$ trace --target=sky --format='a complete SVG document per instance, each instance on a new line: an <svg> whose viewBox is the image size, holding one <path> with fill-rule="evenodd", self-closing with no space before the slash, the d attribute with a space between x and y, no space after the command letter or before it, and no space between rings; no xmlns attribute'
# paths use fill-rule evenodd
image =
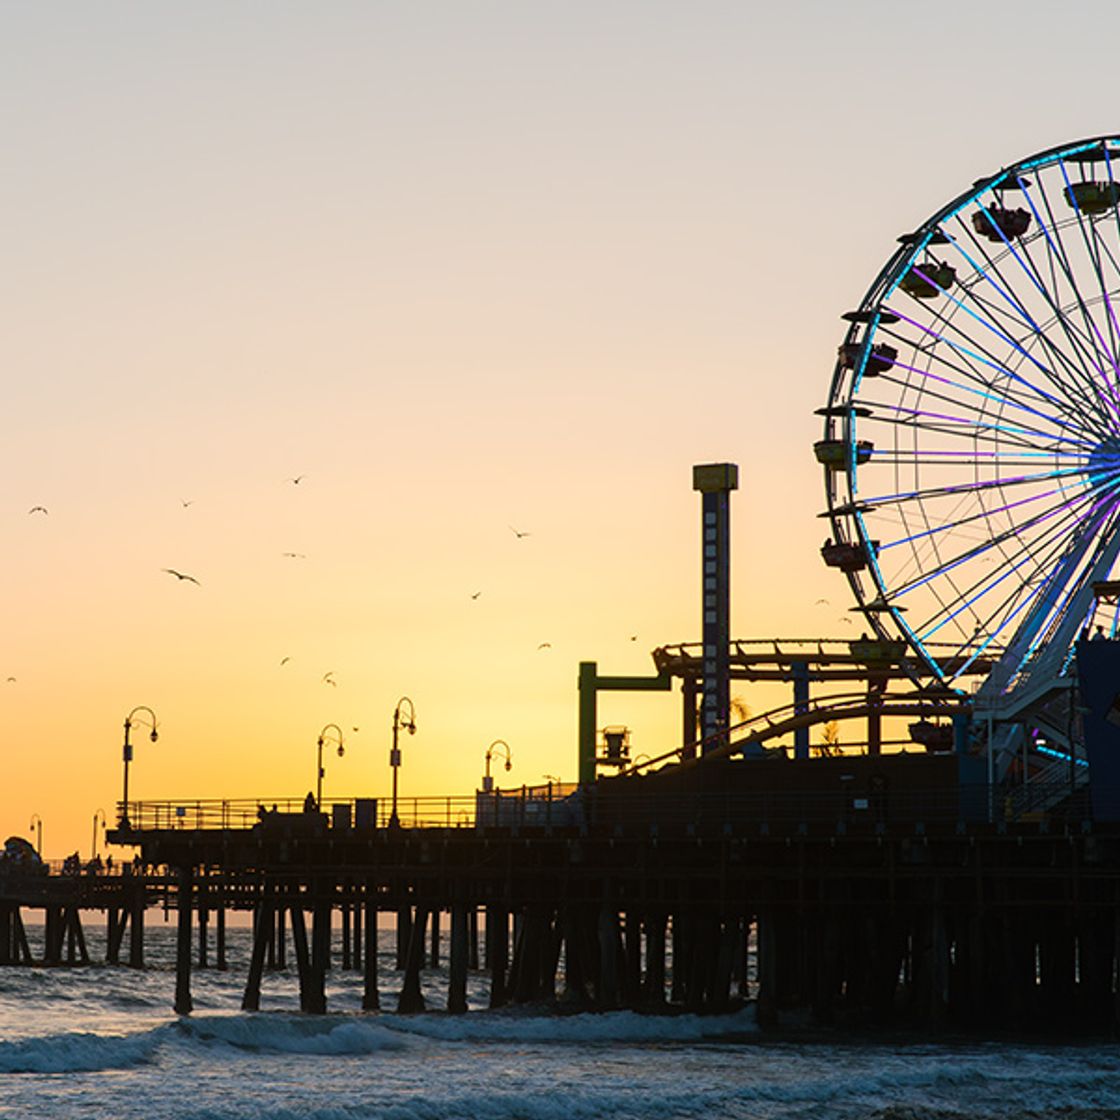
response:
<svg viewBox="0 0 1120 1120"><path fill-rule="evenodd" d="M346 757L328 756L325 797L388 796L392 710L403 695L415 704L417 732L402 743L401 796L469 796L493 740L508 742L514 764L503 785L576 777L577 663L594 659L603 673L652 673L651 649L699 637L699 497L690 490L693 463L738 462L741 485L733 500L732 612L737 637L848 637L850 593L821 562L823 483L812 454L843 323L905 233L981 176L1058 143L1117 130L1113 51L1120 11L1101 1L1067 6L885 3L583 2L76 3L0 3L3 435L0 439L0 743L0 830L26 835L33 815L42 820L44 855L88 852L96 811L112 816L121 793L121 724L137 704L156 711L160 741L138 740L129 793L142 800L300 797L314 785L317 735L330 722L343 729ZM678 699L651 694L601 697L599 722L630 726L634 753L656 754L677 744ZM787 698L746 689L743 698L756 712Z"/></svg>

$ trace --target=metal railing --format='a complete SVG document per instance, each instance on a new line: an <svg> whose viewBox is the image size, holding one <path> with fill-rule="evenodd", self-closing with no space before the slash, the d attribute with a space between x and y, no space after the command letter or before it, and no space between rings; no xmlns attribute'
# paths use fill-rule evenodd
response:
<svg viewBox="0 0 1120 1120"><path fill-rule="evenodd" d="M246 830L314 822L337 830L388 828L392 809L389 799L367 798L345 799L324 799L321 806L305 808L306 798L263 798L259 799L204 799L131 802L117 805L118 828L125 819L129 823L125 831ZM397 817L401 828L476 828L494 824L509 825L560 823L561 807L578 787L573 783L554 783L547 785L454 796L397 798Z"/></svg>
<svg viewBox="0 0 1120 1120"><path fill-rule="evenodd" d="M470 796L400 798L397 808L400 828L455 830L533 828L687 827L749 829L770 827L788 832L804 827L837 829L872 825L911 828L922 825L995 824L1083 815L1085 806L1069 804L1069 782L990 787L985 784L910 789L876 788L863 782L831 790L701 791L680 790L650 793L626 782L582 789L570 784L476 793ZM370 799L324 801L321 811L304 811L301 798L130 802L128 832L215 830L277 832L312 835L389 828L390 806Z"/></svg>

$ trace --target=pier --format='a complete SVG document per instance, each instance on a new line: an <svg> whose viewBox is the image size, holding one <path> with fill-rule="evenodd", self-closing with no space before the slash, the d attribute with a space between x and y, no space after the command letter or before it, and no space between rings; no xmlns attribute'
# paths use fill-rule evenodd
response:
<svg viewBox="0 0 1120 1120"><path fill-rule="evenodd" d="M111 833L113 843L133 845L177 913L176 1011L191 1012L191 971L212 964L211 941L228 908L253 912L253 945L242 1006L260 1009L262 970L291 965L304 1012L327 1012L326 976L331 968L361 969L365 1010L383 1008L374 938L382 915L397 924L398 1012L423 1012L421 970L446 958L449 980L446 1012L465 1012L467 970L483 968L489 976L489 1006L548 1002L571 1009L717 1012L754 999L762 1026L812 1023L856 1027L1047 1029L1100 1032L1120 1025L1120 827L1052 813L1014 821L978 819L977 802L987 790L926 784L945 759L913 757L890 768L890 801L874 800L883 760L816 760L818 789L790 776L785 792L734 787L751 763L726 763L719 790L616 779L552 800L551 820L541 814L540 790L509 798L487 825L447 799L429 799L392 829L379 820L357 828L355 803L332 802L328 812L279 812L259 819L251 803L134 803L128 807L129 828ZM916 766L910 788L899 774L908 761Z"/></svg>

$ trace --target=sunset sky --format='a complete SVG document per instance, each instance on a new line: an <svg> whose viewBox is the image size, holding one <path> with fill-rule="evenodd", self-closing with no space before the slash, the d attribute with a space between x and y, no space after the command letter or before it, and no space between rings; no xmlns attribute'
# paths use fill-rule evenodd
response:
<svg viewBox="0 0 1120 1120"><path fill-rule="evenodd" d="M512 746L511 785L576 775L576 669L585 658L609 673L650 673L652 647L699 638L699 497L690 490L694 462L737 461L741 488L733 500L733 631L743 637L845 636L846 586L821 563L823 487L812 453L842 323L905 233L982 175L1060 142L1117 130L1116 7L890 3L530 2L201 3L0 3L5 404L0 445L0 722L6 771L0 786L0 830L22 834L39 813L47 856L89 849L91 816L120 798L122 719L140 703L157 711L160 742L139 741L131 782L135 798L300 797L314 784L315 738L329 721L345 729L347 757L327 763L327 796L387 796L392 708L403 694L415 701L418 731L403 744L402 795L470 794L493 739ZM604 699L599 722L630 725L635 753L668 750L679 724L676 698L657 695ZM755 710L785 698L745 692Z"/></svg>

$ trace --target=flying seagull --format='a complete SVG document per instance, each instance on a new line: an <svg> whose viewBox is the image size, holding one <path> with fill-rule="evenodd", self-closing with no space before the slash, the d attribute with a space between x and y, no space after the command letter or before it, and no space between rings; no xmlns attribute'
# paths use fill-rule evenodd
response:
<svg viewBox="0 0 1120 1120"><path fill-rule="evenodd" d="M290 656L284 656L280 661L280 665L282 666L290 661Z"/></svg>
<svg viewBox="0 0 1120 1120"><path fill-rule="evenodd" d="M543 642L538 645L537 650L547 649L551 648L551 642Z"/></svg>
<svg viewBox="0 0 1120 1120"><path fill-rule="evenodd" d="M302 481L305 476L301 474L301 475L289 478L286 481L294 485L298 485Z"/></svg>
<svg viewBox="0 0 1120 1120"><path fill-rule="evenodd" d="M194 504L194 500L188 500L180 499L182 508L187 508L193 504Z"/></svg>
<svg viewBox="0 0 1120 1120"><path fill-rule="evenodd" d="M287 558L306 558L306 554L301 553L297 552L283 552L282 555Z"/></svg>
<svg viewBox="0 0 1120 1120"><path fill-rule="evenodd" d="M40 512L44 514L49 514L47 508L41 505L37 505L32 507L28 511L29 514L33 514L37 512Z"/></svg>
<svg viewBox="0 0 1120 1120"><path fill-rule="evenodd" d="M321 679L323 683L329 684L333 687L337 687L337 682L333 678L333 671L328 671Z"/></svg>
<svg viewBox="0 0 1120 1120"><path fill-rule="evenodd" d="M514 533L519 540L532 534L528 531L520 531L511 525L509 525L510 530Z"/></svg>
<svg viewBox="0 0 1120 1120"><path fill-rule="evenodd" d="M829 600L826 598L819 598L815 601L814 605L820 605L824 604L825 605L829 604Z"/></svg>
<svg viewBox="0 0 1120 1120"><path fill-rule="evenodd" d="M6 683L16 683L17 678L13 676L8 676L6 679Z"/></svg>
<svg viewBox="0 0 1120 1120"><path fill-rule="evenodd" d="M188 581L200 586L200 581L191 575L183 573L173 569L166 568L161 570L174 576L181 581Z"/></svg>
<svg viewBox="0 0 1120 1120"><path fill-rule="evenodd" d="M473 600L477 600L481 594L481 590L471 594L470 598Z"/></svg>

